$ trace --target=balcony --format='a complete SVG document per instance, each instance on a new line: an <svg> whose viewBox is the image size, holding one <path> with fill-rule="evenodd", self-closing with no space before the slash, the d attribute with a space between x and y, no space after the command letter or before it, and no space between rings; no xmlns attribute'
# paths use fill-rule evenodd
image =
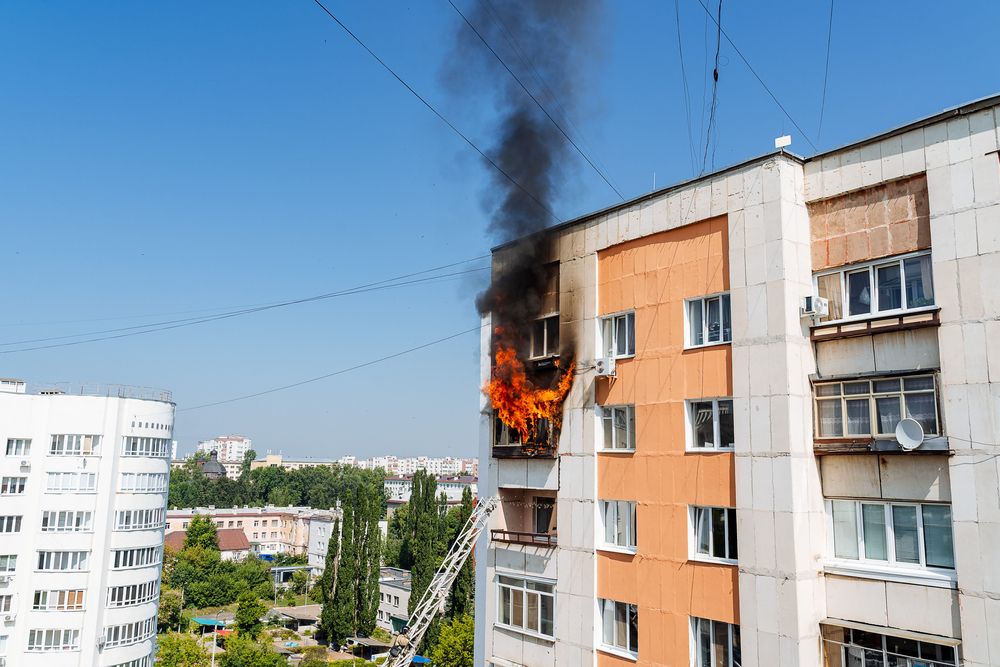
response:
<svg viewBox="0 0 1000 667"><path fill-rule="evenodd" d="M496 543L549 548L557 546L556 514L556 492L551 490L519 489L499 489L501 502L499 516L502 526L491 530L491 540Z"/></svg>
<svg viewBox="0 0 1000 667"><path fill-rule="evenodd" d="M557 435L547 420L538 420L535 425L535 431L530 439L525 442L517 431L511 429L499 420L494 418L492 456L499 459L520 458L531 458L554 459L557 455Z"/></svg>

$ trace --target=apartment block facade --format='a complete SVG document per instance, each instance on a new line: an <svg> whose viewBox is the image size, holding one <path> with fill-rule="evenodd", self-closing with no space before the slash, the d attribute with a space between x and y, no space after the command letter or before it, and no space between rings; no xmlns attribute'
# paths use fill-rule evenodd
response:
<svg viewBox="0 0 1000 667"><path fill-rule="evenodd" d="M506 439L483 398L481 426L481 494L501 496L501 507L477 545L477 664L507 667L553 665L684 665L732 667L1000 666L1000 251L1000 97L963 106L810 159L779 151L551 228L553 311L561 340L575 339L577 376L565 403L557 449L532 454ZM484 326L482 380L491 374L491 328ZM509 245L494 249L494 273L502 273Z"/></svg>
<svg viewBox="0 0 1000 667"><path fill-rule="evenodd" d="M0 539L0 665L28 667L152 666L154 653L174 408L168 393L119 387L72 388L84 395L72 395L67 388L30 393L23 381L0 381Z"/></svg>

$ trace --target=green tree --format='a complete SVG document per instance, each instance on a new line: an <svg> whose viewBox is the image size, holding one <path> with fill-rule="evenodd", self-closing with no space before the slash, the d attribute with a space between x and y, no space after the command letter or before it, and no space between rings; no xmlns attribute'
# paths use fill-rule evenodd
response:
<svg viewBox="0 0 1000 667"><path fill-rule="evenodd" d="M247 476L250 471L252 462L256 460L257 454L253 449L249 449L244 455L241 464L241 468L240 479L242 480Z"/></svg>
<svg viewBox="0 0 1000 667"><path fill-rule="evenodd" d="M320 591L322 607L319 622L319 640L324 641L329 641L334 624L335 613L333 604L340 553L340 544L341 524L339 519L335 519L330 538L328 544L324 570L317 587Z"/></svg>
<svg viewBox="0 0 1000 667"><path fill-rule="evenodd" d="M453 619L473 612L474 577L473 561L469 557L456 577L449 597L448 616ZM463 492L462 501L457 511L452 529L452 534L449 544L449 549L454 544L473 511L473 501L471 489L467 485Z"/></svg>
<svg viewBox="0 0 1000 667"><path fill-rule="evenodd" d="M210 654L198 641L196 637L186 633L168 632L157 637L157 645L156 663L157 667L208 667L210 663Z"/></svg>
<svg viewBox="0 0 1000 667"><path fill-rule="evenodd" d="M157 623L159 631L163 632L172 628L178 628L182 620L182 610L183 604L182 593L180 590L163 587L161 589L159 601Z"/></svg>
<svg viewBox="0 0 1000 667"><path fill-rule="evenodd" d="M215 523L209 516L197 515L193 517L188 526L184 542L184 548L199 547L219 551L217 531Z"/></svg>
<svg viewBox="0 0 1000 667"><path fill-rule="evenodd" d="M379 598L379 585L380 567L382 560L382 538L378 523L383 515L384 494L381 483L376 484L375 479L367 475L355 489L355 502L358 509L355 515L355 536L359 543L356 564L357 599L356 624L356 633L363 636L370 636L376 626Z"/></svg>
<svg viewBox="0 0 1000 667"><path fill-rule="evenodd" d="M411 614L425 592L444 555L444 533L440 502L437 496L437 484L435 478L422 469L413 476L407 530L407 536L411 541L411 549L413 556L413 565L411 571L411 590L408 611ZM435 644L439 626L439 620L435 619L428 628L420 647L422 653Z"/></svg>
<svg viewBox="0 0 1000 667"><path fill-rule="evenodd" d="M300 595L306 592L309 585L309 576L305 570L299 570L292 573L291 586L293 593Z"/></svg>
<svg viewBox="0 0 1000 667"><path fill-rule="evenodd" d="M248 636L236 635L227 639L225 645L225 652L218 657L218 664L222 667L284 667L287 663L286 659L274 651L269 644L255 640Z"/></svg>
<svg viewBox="0 0 1000 667"><path fill-rule="evenodd" d="M238 603L238 607L235 616L235 625L240 634L256 638L259 634L263 626L261 618L267 611L267 607L263 605L254 593L250 591L246 591L239 596Z"/></svg>
<svg viewBox="0 0 1000 667"><path fill-rule="evenodd" d="M438 641L430 653L431 658L435 667L473 667L474 651L474 620L469 614L456 617L441 627Z"/></svg>
<svg viewBox="0 0 1000 667"><path fill-rule="evenodd" d="M320 646L315 646L304 649L303 655L303 660L299 663L299 667L329 667L329 662L327 659L327 648Z"/></svg>
<svg viewBox="0 0 1000 667"><path fill-rule="evenodd" d="M354 534L354 508L349 502L343 506L343 518L341 531L340 556L336 574L332 604L333 609L332 622L329 627L325 628L328 640L333 644L342 645L348 637L356 631L357 587L357 545Z"/></svg>

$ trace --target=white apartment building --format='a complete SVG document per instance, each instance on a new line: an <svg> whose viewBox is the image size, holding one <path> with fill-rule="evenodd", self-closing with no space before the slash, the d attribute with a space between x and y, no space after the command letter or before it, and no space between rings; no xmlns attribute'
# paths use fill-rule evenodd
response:
<svg viewBox="0 0 1000 667"><path fill-rule="evenodd" d="M377 626L391 633L398 633L407 625L409 616L408 608L412 582L410 571L391 567L382 567L380 571L379 586L379 602L376 621Z"/></svg>
<svg viewBox="0 0 1000 667"><path fill-rule="evenodd" d="M501 505L477 543L476 666L661 665L707 667L997 667L1000 657L1000 95L964 105L837 149L803 158L782 149L550 228L545 263L555 283L539 316L545 336L518 356L530 370L550 368L559 348L544 348L549 331L576 342L577 374L563 407L560 438L527 446L495 424L484 396L481 425L482 494L501 497ZM482 382L492 379L492 326L483 328ZM494 272L503 272L514 243L494 249Z"/></svg>
<svg viewBox="0 0 1000 667"><path fill-rule="evenodd" d="M460 501L466 488L470 488L474 498L478 490L477 479L473 477L448 477L442 476L437 478L437 495L444 493L450 503ZM413 475L408 476L388 477L384 480L384 488L387 500L394 501L409 502L412 491Z"/></svg>
<svg viewBox="0 0 1000 667"><path fill-rule="evenodd" d="M437 457L416 457L376 456L361 460L352 455L344 456L337 459L291 458L268 452L263 459L258 459L251 464L251 469L266 467L281 467L287 470L292 470L309 467L341 465L355 467L366 470L383 469L389 476L411 476L419 470L424 470L435 476L467 476L476 477L478 473L478 459L472 458Z"/></svg>
<svg viewBox="0 0 1000 667"><path fill-rule="evenodd" d="M154 651L174 408L169 393L123 387L73 387L30 393L23 381L0 381L0 647L0 663L12 667L150 667Z"/></svg>
<svg viewBox="0 0 1000 667"><path fill-rule="evenodd" d="M214 451L218 453L218 459L226 470L226 476L231 479L235 479L239 477L241 470L243 459L246 453L252 449L252 440L246 436L238 435L224 435L208 440L200 441L197 446L196 451L208 454Z"/></svg>

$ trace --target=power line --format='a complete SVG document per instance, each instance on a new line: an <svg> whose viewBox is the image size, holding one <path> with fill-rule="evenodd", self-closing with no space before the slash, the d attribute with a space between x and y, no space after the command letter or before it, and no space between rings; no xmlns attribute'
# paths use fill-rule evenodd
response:
<svg viewBox="0 0 1000 667"><path fill-rule="evenodd" d="M557 222L561 222L560 218L544 203L511 176L481 149L466 135L425 98L421 95L370 48L319 0L313 1L346 33L418 100L464 141L506 179L525 194Z"/></svg>
<svg viewBox="0 0 1000 667"><path fill-rule="evenodd" d="M566 132L562 127L501 57L475 26L455 4L452 0L447 1L482 43L518 84L521 88L538 107L562 135L568 143L572 145L583 158L615 193L624 201L625 197L611 182L604 173Z"/></svg>
<svg viewBox="0 0 1000 667"><path fill-rule="evenodd" d="M328 293L249 308L198 318L188 318L100 331L5 343L0 345L9 345L42 342L87 336L97 336L93 338L0 351L0 354L5 354L78 345L88 343L128 337L222 320L284 307L345 296L404 286L435 282L445 278L464 275L489 269L489 267L479 267L403 281L400 279L437 270L432 269Z"/></svg>
<svg viewBox="0 0 1000 667"><path fill-rule="evenodd" d="M228 399L178 409L177 412L189 411L231 403L278 392L312 383L381 363L396 358L481 330L490 325L485 324L453 334L398 352L315 377L285 385L264 390L257 392Z"/></svg>
<svg viewBox="0 0 1000 667"><path fill-rule="evenodd" d="M721 45L721 22L722 0L719 0L717 27L717 42L715 56L713 73L712 94L709 119L705 135L705 146L702 161L701 171L699 175L705 172L707 165L708 152L711 141L713 129L716 125L716 115L718 103L718 93L719 65ZM713 169L714 167L714 150L713 152Z"/></svg>
<svg viewBox="0 0 1000 667"><path fill-rule="evenodd" d="M825 69L823 84L819 122L817 133L817 140L819 140L822 130L826 99L832 38L832 24L834 8L834 0L830 0L830 9L828 21L828 36L826 52Z"/></svg>
<svg viewBox="0 0 1000 667"><path fill-rule="evenodd" d="M798 131L809 145L816 151L819 151L814 143L781 103L773 92L763 80L721 25L715 18L702 0L697 0L711 20L716 23L721 33L725 38L758 81L764 88L775 103Z"/></svg>
<svg viewBox="0 0 1000 667"><path fill-rule="evenodd" d="M694 143L691 113L691 103L688 82L684 60L684 55L682 43L682 34L680 22L679 0L674 0L678 48L684 99L690 158L693 172L697 167L697 160Z"/></svg>

